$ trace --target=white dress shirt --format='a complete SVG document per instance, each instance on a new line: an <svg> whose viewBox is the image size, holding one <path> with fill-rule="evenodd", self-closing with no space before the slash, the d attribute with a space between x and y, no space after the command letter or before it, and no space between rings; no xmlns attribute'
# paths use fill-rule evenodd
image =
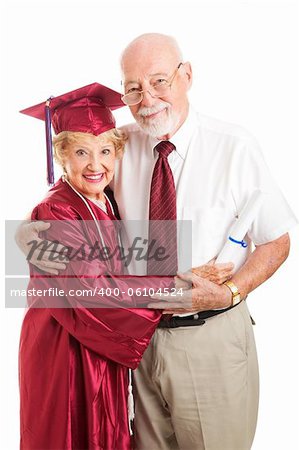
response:
<svg viewBox="0 0 299 450"><path fill-rule="evenodd" d="M242 128L200 115L191 108L185 122L170 140L177 148L169 155L168 160L174 176L177 198L177 220L192 221L192 244L192 256L189 262L194 268L216 257L227 239L230 227L248 200L255 189L261 189L265 193L262 207L247 234L247 240L251 240L254 244L263 244L279 237L285 233L298 222L268 170L256 140ZM122 160L116 162L115 175L112 187L122 220L132 221L127 228L127 234L124 238L124 247L129 246L137 235L147 238L151 178L158 155L153 149L159 141L145 134L136 123L123 127L129 137ZM132 263L129 269L131 273L142 275L146 274L146 262L142 261L137 264ZM182 262L180 252L186 245L185 238L178 234L179 256L179 270L187 270L186 261ZM248 245L248 252L252 251Z"/></svg>

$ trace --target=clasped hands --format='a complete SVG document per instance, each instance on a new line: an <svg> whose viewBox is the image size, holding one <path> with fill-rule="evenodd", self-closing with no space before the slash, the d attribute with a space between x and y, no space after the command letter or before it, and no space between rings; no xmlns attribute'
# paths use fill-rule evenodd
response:
<svg viewBox="0 0 299 450"><path fill-rule="evenodd" d="M215 260L208 261L208 263L193 269L189 272L183 273L179 273L175 278L175 286L178 293L175 295L164 294L151 296L155 301L148 304L148 308L158 309L162 309L164 314L175 314L194 313L200 311L229 307L231 303L231 294L229 290L223 283L232 277L234 267L233 263L227 263L215 264Z"/></svg>

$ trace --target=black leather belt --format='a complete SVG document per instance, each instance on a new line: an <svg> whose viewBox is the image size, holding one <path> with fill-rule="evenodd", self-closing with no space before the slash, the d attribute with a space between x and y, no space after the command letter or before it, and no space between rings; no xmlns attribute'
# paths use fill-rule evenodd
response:
<svg viewBox="0 0 299 450"><path fill-rule="evenodd" d="M238 305L236 305L220 310L214 310L202 311L193 315L183 317L177 316L173 316L168 319L163 319L163 315L158 327L161 328L173 328L191 326L197 326L205 324L205 320L209 318L217 315L227 311L233 308Z"/></svg>

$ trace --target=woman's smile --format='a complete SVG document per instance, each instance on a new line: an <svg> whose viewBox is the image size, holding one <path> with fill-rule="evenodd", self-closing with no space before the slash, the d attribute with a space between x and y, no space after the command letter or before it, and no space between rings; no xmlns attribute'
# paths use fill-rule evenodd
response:
<svg viewBox="0 0 299 450"><path fill-rule="evenodd" d="M84 174L82 175L86 180L87 181L91 183L100 183L103 179L105 175L105 172L101 172L103 173L91 174Z"/></svg>

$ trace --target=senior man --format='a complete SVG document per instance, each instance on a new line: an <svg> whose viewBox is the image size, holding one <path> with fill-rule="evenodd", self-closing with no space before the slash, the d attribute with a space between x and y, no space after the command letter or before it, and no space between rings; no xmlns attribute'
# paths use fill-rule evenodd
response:
<svg viewBox="0 0 299 450"><path fill-rule="evenodd" d="M270 175L254 138L241 128L199 115L190 105L187 94L192 82L191 64L184 61L176 40L166 35L151 33L139 36L126 47L121 58L124 93L123 100L129 107L137 123L124 127L129 136L125 155L116 167L113 189L121 218L127 220L171 219L192 220L192 267L197 267L216 257L222 247L230 227L256 188L265 192L263 204L248 233L248 237L255 245L255 250L247 255L246 261L226 284L217 284L203 277L194 278L190 307L184 307L186 298L190 300L190 291L172 302L166 297L150 306L164 309L165 313L184 313L189 315L162 321L134 376L135 406L135 448L139 450L163 450L170 449L193 450L247 450L251 448L256 426L258 403L258 366L251 320L245 301L248 294L272 275L287 258L289 250L288 230L296 223L296 219ZM154 213L153 191L161 204L165 201L165 207ZM148 267L139 263L133 273L146 274ZM128 229L128 244L135 238ZM137 175L132 184L132 172Z"/></svg>
<svg viewBox="0 0 299 450"><path fill-rule="evenodd" d="M161 141L171 142L173 148L167 159L173 176L176 194L176 218L192 220L192 267L199 266L217 256L223 244L230 226L256 187L266 192L264 202L248 234L256 247L239 271L234 274L228 285L220 285L199 277L192 291L192 307L184 310L176 303L158 303L152 307L165 307L165 312L188 313L190 317L177 318L174 327L166 320L161 323L134 376L135 390L135 445L138 450L194 449L219 450L245 450L251 448L256 426L258 403L258 367L251 320L244 300L229 310L232 303L236 303L269 278L287 258L289 250L289 238L287 231L297 222L282 195L269 174L257 144L250 134L238 127L198 115L189 104L187 93L192 83L192 71L190 62L185 62L176 41L171 37L159 34L145 34L138 37L127 46L121 58L124 95L123 99L129 106L136 123L125 127L129 137L125 156L116 169L114 184L114 194L122 219L151 219L151 194L152 176L159 158L159 151L156 146ZM138 173L138 177L130 184L131 173ZM196 311L195 322L191 317Z"/></svg>

